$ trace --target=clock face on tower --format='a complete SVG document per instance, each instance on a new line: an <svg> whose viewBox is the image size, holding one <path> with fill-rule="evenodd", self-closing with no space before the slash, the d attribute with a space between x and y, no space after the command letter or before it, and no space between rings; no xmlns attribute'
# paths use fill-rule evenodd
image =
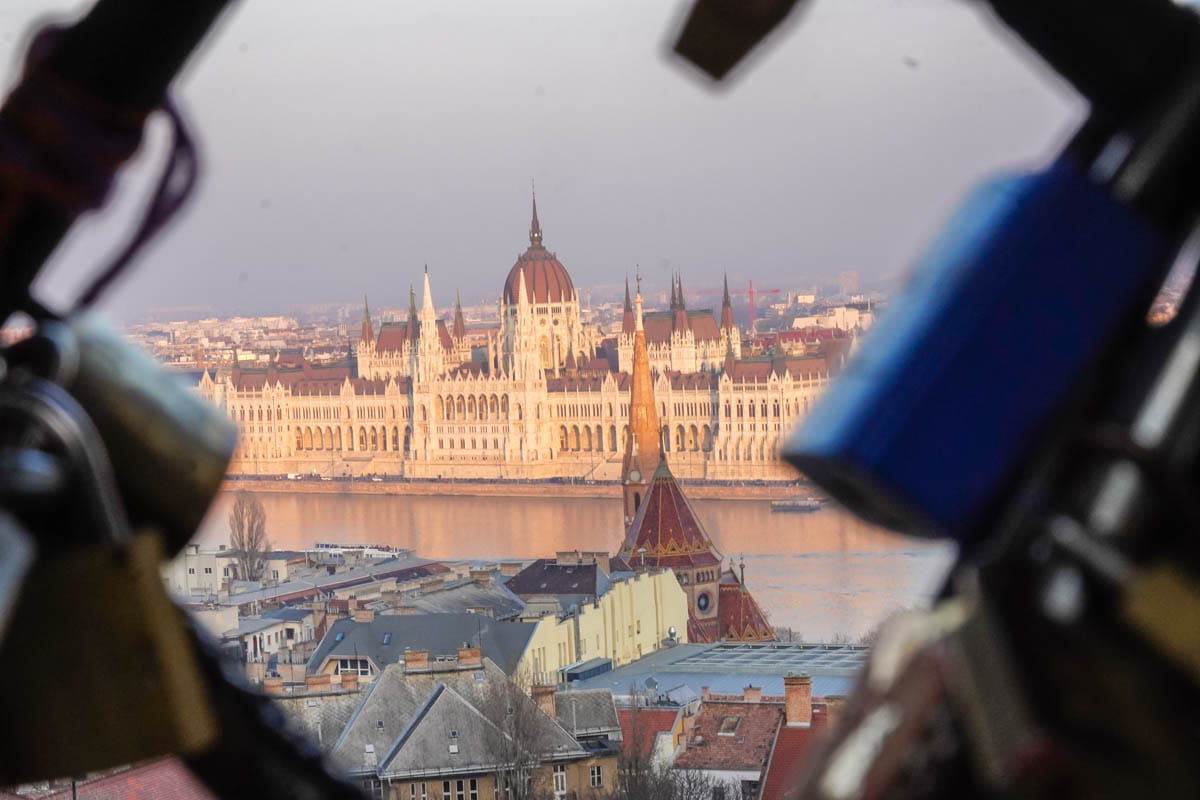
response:
<svg viewBox="0 0 1200 800"><path fill-rule="evenodd" d="M697 596L696 602L698 610L701 612L706 612L710 606L710 598L708 593L702 593Z"/></svg>
<svg viewBox="0 0 1200 800"><path fill-rule="evenodd" d="M640 472L635 469L630 471L629 477L631 481L639 481L641 477Z"/></svg>

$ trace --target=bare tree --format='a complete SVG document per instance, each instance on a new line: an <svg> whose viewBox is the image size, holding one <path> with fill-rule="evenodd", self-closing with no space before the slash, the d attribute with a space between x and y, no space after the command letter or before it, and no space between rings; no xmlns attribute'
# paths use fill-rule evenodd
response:
<svg viewBox="0 0 1200 800"><path fill-rule="evenodd" d="M237 492L234 504L229 516L230 536L230 546L237 554L237 575L244 580L256 581L261 579L265 566L265 555L270 551L270 544L266 535L266 514L261 501L255 496L244 490Z"/></svg>
<svg viewBox="0 0 1200 800"><path fill-rule="evenodd" d="M554 753L554 742L552 734L556 724L549 719L522 687L527 686L532 689L533 680L522 670L510 678L490 681L481 710L494 725L495 735L489 738L489 752L499 766L496 776L497 785L508 789L507 797L517 800L531 800L539 796L538 787L534 779L535 773L545 757Z"/></svg>

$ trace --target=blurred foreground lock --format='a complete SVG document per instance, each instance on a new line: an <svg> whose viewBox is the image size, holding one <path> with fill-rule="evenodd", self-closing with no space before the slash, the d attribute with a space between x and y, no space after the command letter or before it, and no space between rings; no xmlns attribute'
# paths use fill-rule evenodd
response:
<svg viewBox="0 0 1200 800"><path fill-rule="evenodd" d="M83 773L169 753L188 754L200 752L215 740L217 728L193 651L158 572L164 556L158 535L138 532L124 548L102 543L38 559L29 574L0 649L0 684L6 687L4 724L0 725L0 784L10 784Z"/></svg>

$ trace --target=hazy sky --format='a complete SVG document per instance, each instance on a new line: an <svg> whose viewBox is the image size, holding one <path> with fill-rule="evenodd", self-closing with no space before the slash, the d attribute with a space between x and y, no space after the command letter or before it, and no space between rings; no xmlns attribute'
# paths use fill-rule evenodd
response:
<svg viewBox="0 0 1200 800"><path fill-rule="evenodd" d="M544 237L580 286L618 283L638 262L652 287L680 268L689 287L718 287L723 269L733 281L790 286L852 268L865 277L901 275L970 183L997 169L1037 165L1053 152L1082 114L1080 103L1001 31L961 0L817 0L801 24L782 33L730 86L716 92L665 53L682 5L644 0L412 0L256 0L238 4L180 84L178 94L202 144L206 172L193 203L113 294L107 307L124 318L154 307L198 306L268 312L296 303L354 301L367 291L375 306L402 305L427 261L439 305L460 288L465 302L495 298L516 255L527 245L530 178L536 178ZM123 184L114 209L80 227L42 283L43 297L63 301L117 241L157 160L154 146ZM11 83L26 28L45 12L78 10L80 3L9 0L0 9L0 37L6 81Z"/></svg>

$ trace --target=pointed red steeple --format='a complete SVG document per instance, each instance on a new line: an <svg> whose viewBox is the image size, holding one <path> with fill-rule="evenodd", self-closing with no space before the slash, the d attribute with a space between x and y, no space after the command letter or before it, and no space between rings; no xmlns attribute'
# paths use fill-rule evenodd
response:
<svg viewBox="0 0 1200 800"><path fill-rule="evenodd" d="M742 581L730 567L720 578L718 598L718 613L720 638L727 641L774 641L776 636L762 609Z"/></svg>
<svg viewBox="0 0 1200 800"><path fill-rule="evenodd" d="M720 564L721 557L670 471L665 458L660 455L658 465L644 500L640 505L620 550L621 557L635 569L645 566L672 567L694 567Z"/></svg>

